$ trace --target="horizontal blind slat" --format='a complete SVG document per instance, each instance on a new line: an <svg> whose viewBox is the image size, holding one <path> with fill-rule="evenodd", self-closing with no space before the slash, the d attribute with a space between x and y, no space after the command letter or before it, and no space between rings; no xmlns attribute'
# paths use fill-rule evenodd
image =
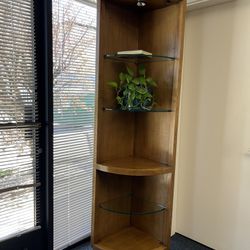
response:
<svg viewBox="0 0 250 250"><path fill-rule="evenodd" d="M54 82L54 164L54 249L61 249L70 245L74 242L90 233L91 202L92 196L93 141L94 135L94 109L95 87L96 29L96 1L57 0L53 0L53 28L54 40L53 39Z"/></svg>
<svg viewBox="0 0 250 250"><path fill-rule="evenodd" d="M39 211L40 204L39 189L41 184L39 181L40 175L38 163L39 155L39 132L37 95L36 68L34 29L33 24L34 20L33 5L33 0L1 0L0 5L0 108L0 201L0 240L33 228L39 223L39 214L34 211Z"/></svg>

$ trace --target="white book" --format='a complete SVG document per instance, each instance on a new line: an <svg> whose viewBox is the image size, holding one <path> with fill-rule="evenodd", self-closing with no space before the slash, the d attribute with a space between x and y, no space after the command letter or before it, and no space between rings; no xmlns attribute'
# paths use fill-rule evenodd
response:
<svg viewBox="0 0 250 250"><path fill-rule="evenodd" d="M130 50L128 51L119 51L118 50L117 55L140 55L151 56L152 54L152 53L142 50Z"/></svg>

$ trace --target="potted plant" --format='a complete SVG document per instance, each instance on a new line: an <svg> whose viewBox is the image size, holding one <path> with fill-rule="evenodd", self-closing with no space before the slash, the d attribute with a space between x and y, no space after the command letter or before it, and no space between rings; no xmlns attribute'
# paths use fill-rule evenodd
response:
<svg viewBox="0 0 250 250"><path fill-rule="evenodd" d="M151 110L154 104L153 87L157 86L156 82L150 77L146 77L146 71L145 67L142 63L138 68L138 74L140 75L136 76L131 68L126 67L127 71L119 73L119 83L112 81L108 82L108 85L115 89L116 93L116 99L118 104L122 110L134 111L143 110Z"/></svg>

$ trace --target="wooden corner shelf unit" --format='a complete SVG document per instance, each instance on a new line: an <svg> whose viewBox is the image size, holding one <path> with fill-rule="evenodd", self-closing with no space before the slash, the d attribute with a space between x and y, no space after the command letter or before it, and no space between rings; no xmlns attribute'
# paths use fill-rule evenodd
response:
<svg viewBox="0 0 250 250"><path fill-rule="evenodd" d="M158 250L169 249L170 242L172 211L178 119L181 71L182 67L183 40L186 0L147 0L144 7L137 7L138 0L99 0L98 5L98 19L99 23L97 76L98 82L96 105L96 123L93 200L92 229L92 245L95 250ZM145 64L147 73L157 82L157 86L154 90L156 105L151 111L139 110L135 112L121 111L116 104L114 91L107 86L107 82L118 78L118 74L128 65L136 71L139 63ZM153 56L125 56L117 55L116 51L143 50L151 52Z"/></svg>

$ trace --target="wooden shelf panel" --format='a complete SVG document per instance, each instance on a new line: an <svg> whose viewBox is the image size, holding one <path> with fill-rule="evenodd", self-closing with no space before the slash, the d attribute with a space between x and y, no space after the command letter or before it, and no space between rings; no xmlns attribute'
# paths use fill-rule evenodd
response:
<svg viewBox="0 0 250 250"><path fill-rule="evenodd" d="M96 164L96 169L104 172L122 175L137 176L149 176L158 175L162 174L173 173L174 169L174 168L169 166L165 164L161 164L153 161L142 158L138 158L130 157L129 158L125 158L117 159L111 161L107 161L102 163Z"/></svg>
<svg viewBox="0 0 250 250"><path fill-rule="evenodd" d="M157 240L148 234L137 229L132 227L128 227L130 228L126 228L119 232L105 238L96 244L94 244L94 249L103 250L166 250L166 247L163 245Z"/></svg>

